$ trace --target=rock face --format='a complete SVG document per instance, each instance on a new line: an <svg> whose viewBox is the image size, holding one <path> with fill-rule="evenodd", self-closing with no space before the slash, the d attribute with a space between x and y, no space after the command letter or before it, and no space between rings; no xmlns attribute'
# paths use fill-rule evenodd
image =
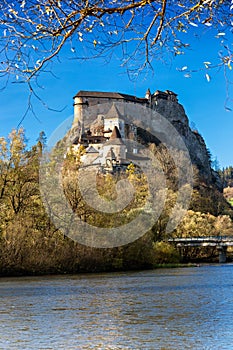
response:
<svg viewBox="0 0 233 350"><path fill-rule="evenodd" d="M107 115L109 112L109 103L115 104L118 110L122 115L126 116L132 113L137 116L138 126L150 131L150 127L156 125L159 134L159 116L166 118L175 128L182 137L188 149L192 163L198 168L201 179L208 185L214 185L220 189L221 185L218 178L211 168L210 163L210 157L203 137L196 131L191 130L187 116L183 107L178 101L177 96L174 92L166 90L165 92L157 91L152 94L148 88L145 97L141 98L120 93L108 92L80 91L74 96L74 115L73 128L80 133L84 132L86 125L91 124L96 119L97 115ZM153 111L150 116L148 109ZM140 113L137 112L140 108ZM93 109L95 112L93 115Z"/></svg>
<svg viewBox="0 0 233 350"><path fill-rule="evenodd" d="M153 102L152 99L152 109L153 109L167 118L175 127L179 133L182 136L189 151L191 159L193 164L196 165L202 178L209 184L213 183L214 179L213 180L212 170L210 166L210 159L208 150L207 150L205 142L202 136L196 131L191 130L189 123L188 118L182 105L178 103L178 101L167 99L162 99L156 96Z"/></svg>

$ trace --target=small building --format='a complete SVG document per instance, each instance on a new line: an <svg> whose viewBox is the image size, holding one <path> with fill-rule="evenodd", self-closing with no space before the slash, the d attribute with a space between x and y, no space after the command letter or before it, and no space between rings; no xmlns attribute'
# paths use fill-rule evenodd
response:
<svg viewBox="0 0 233 350"><path fill-rule="evenodd" d="M95 135L92 135L91 139L84 135L84 139L81 139L79 145L83 145L86 149L86 152L81 157L82 167L91 166L95 167L99 172L106 173L113 173L125 172L127 168L131 163L135 164L138 169L141 167L149 166L150 158L138 153L138 151L135 147L132 151L128 149L124 141L121 136L120 132L117 126L115 125L111 134L109 138L100 139L99 136L96 140L101 141L99 142L93 143ZM79 147L76 143L75 147ZM95 145L99 147L97 149Z"/></svg>

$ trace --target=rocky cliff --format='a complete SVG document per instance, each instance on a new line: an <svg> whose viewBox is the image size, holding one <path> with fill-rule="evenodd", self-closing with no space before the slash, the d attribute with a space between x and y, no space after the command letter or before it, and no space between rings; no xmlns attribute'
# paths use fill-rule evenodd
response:
<svg viewBox="0 0 233 350"><path fill-rule="evenodd" d="M156 128L159 135L160 129L159 117L163 115L175 128L182 137L188 149L192 163L198 170L200 180L207 185L214 186L221 190L222 188L221 182L217 174L211 169L209 152L202 136L196 130L192 130L189 125L189 121L183 106L178 101L177 96L174 92L167 90L163 92L158 90L152 94L148 88L145 97L137 97L121 93L107 92L79 91L74 97L74 129L82 133L86 126L91 124L95 120L97 115L107 115L109 112L109 104L114 104L119 115L126 116L133 115L137 121L137 125L143 129L148 130ZM148 113L148 109L152 109L153 113Z"/></svg>
<svg viewBox="0 0 233 350"><path fill-rule="evenodd" d="M152 104L152 108L157 112L166 117L175 127L179 133L182 136L189 151L191 159L193 164L196 165L203 180L209 184L217 183L221 187L219 180L218 181L217 176L212 170L210 164L210 159L209 152L207 148L204 140L202 136L195 130L191 130L188 118L186 114L183 106L176 101L165 99L157 98Z"/></svg>

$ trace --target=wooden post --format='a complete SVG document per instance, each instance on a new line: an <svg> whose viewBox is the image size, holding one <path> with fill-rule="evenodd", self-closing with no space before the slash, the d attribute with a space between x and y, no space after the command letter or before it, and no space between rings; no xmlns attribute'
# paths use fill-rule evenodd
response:
<svg viewBox="0 0 233 350"><path fill-rule="evenodd" d="M217 247L219 254L219 263L226 263L227 253L227 247L226 245L222 245L218 247Z"/></svg>

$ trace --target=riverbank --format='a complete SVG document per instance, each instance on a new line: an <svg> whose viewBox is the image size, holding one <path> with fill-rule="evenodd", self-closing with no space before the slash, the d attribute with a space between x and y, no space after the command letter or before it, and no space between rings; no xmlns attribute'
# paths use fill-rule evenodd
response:
<svg viewBox="0 0 233 350"><path fill-rule="evenodd" d="M113 273L125 273L145 271L151 271L159 269L170 269L187 268L191 268L203 266L208 265L216 265L216 263L202 263L198 264L189 262L191 263L166 263L156 264L152 267L145 269L141 268L133 269L123 269L125 270L116 269L105 271L107 270L98 270L94 272L92 271L81 271L77 272L71 271L59 271L55 272L55 271L48 272L48 271L44 272L22 271L17 271L19 272L14 271L6 273L4 273L0 272L0 278L21 277L32 277L55 276L64 276L71 275L80 276L84 274L90 275L92 274L96 274L96 275L104 273L110 274Z"/></svg>
<svg viewBox="0 0 233 350"><path fill-rule="evenodd" d="M176 264L172 263L162 264L164 263L160 264L157 264L153 266L153 269L162 268L177 268L194 267L198 267L201 265L199 264L193 263L189 262L191 263L178 263Z"/></svg>

